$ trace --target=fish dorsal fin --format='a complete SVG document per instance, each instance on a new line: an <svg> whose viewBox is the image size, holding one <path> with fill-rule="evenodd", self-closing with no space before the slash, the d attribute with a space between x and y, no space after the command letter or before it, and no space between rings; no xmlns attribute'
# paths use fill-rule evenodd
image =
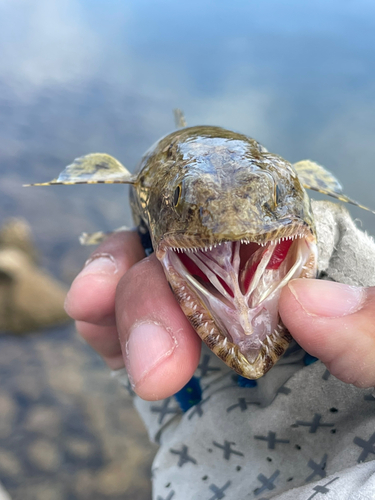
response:
<svg viewBox="0 0 375 500"><path fill-rule="evenodd" d="M313 190L332 197L344 202L354 205L371 212L375 214L375 211L372 210L362 205L343 194L343 189L339 181L334 176L334 175L322 166L310 160L303 160L293 165L304 188Z"/></svg>
<svg viewBox="0 0 375 500"><path fill-rule="evenodd" d="M174 113L175 125L177 129L184 128L188 125L187 124L183 111L180 109L177 108L173 110Z"/></svg>
<svg viewBox="0 0 375 500"><path fill-rule="evenodd" d="M26 185L29 186L67 185L82 184L95 184L102 183L111 184L116 183L135 184L137 176L133 176L120 162L110 155L101 153L93 153L75 159L73 163L69 165L59 174L58 178L54 179L49 182Z"/></svg>

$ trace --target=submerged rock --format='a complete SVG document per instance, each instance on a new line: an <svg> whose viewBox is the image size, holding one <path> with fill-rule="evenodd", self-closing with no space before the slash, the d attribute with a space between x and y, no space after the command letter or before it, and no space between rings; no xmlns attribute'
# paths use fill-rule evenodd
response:
<svg viewBox="0 0 375 500"><path fill-rule="evenodd" d="M65 322L69 320L64 309L64 302L67 291L67 287L38 266L37 259L37 252L32 241L30 228L26 221L19 219L10 219L0 232L0 331L18 334L26 333Z"/></svg>

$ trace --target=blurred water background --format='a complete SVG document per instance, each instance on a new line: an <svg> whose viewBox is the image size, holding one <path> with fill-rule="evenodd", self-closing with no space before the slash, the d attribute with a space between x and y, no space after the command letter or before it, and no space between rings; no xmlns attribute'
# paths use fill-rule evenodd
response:
<svg viewBox="0 0 375 500"><path fill-rule="evenodd" d="M369 0L296 1L192 0L188 2L132 0L0 0L0 225L10 216L23 216L30 223L45 267L68 285L87 258L88 250L79 246L78 237L82 231L108 230L131 222L126 186L87 186L22 189L22 183L46 181L54 177L76 157L91 152L106 152L116 157L132 171L143 152L161 136L174 128L172 108L183 108L189 125L211 124L231 128L254 137L272 151L293 162L308 157L331 169L344 185L346 194L374 209L375 107L375 4ZM151 496L148 480L152 451L124 393L113 387L100 360L76 338L71 325L20 339L4 334L0 341L0 414L0 477L14 499L34 500L117 499L147 499ZM364 229L375 235L375 216L352 207L351 212ZM67 447L68 437L82 442ZM45 455L53 458L42 463Z"/></svg>

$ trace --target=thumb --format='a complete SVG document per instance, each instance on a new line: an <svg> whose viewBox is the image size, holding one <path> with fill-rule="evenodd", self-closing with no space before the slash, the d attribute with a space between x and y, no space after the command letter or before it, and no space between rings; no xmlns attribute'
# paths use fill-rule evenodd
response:
<svg viewBox="0 0 375 500"><path fill-rule="evenodd" d="M279 305L281 318L295 340L310 354L319 358L333 375L345 382L353 384L359 387L375 387L375 287L365 288L351 286L329 281L308 279L297 279L291 281L282 291Z"/></svg>

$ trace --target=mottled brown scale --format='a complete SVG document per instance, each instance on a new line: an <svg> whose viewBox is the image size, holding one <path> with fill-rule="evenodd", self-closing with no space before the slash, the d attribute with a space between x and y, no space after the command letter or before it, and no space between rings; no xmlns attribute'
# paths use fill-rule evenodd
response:
<svg viewBox="0 0 375 500"><path fill-rule="evenodd" d="M36 185L115 183L132 184L130 197L134 220L142 232L149 230L156 255L162 264L167 278L183 311L195 330L212 351L238 373L248 378L258 378L268 371L285 351L292 338L279 319L278 326L261 340L257 349L243 350L235 342L236 335L217 311L221 308L237 314L236 321L245 321L243 341L252 341L251 316L242 304L249 304L245 291L239 291L238 283L228 278L233 298L217 283L215 293L209 281L215 283L205 269L201 277L190 273L181 260L178 252L184 252L191 263L199 258L200 267L206 258L212 267L221 254L221 250L234 252L231 260L235 263L235 251L250 243L261 251L258 266L252 271L255 278L258 267L265 263L259 279L266 280L265 276L277 276L277 267L267 268L266 253L282 247L282 241L291 241L291 246L286 255L291 262L276 282L256 286L252 292L251 283L247 285L255 298L255 305L247 306L257 314L257 304L269 301L295 268L299 277L315 277L316 268L315 233L314 222L306 187L365 208L343 195L340 183L325 168L309 160L305 160L293 165L277 155L270 153L254 139L219 127L197 126L178 130L162 138L145 153L135 174L131 174L120 162L107 154L95 153L77 159L51 182ZM105 236L102 232L83 236L84 243L98 243ZM235 265L228 261L225 268L220 260L219 272L227 272ZM238 282L246 270L246 265L238 263ZM186 125L182 113L177 111L176 118L180 126ZM213 309L210 303L220 305ZM251 262L252 254L245 258Z"/></svg>

